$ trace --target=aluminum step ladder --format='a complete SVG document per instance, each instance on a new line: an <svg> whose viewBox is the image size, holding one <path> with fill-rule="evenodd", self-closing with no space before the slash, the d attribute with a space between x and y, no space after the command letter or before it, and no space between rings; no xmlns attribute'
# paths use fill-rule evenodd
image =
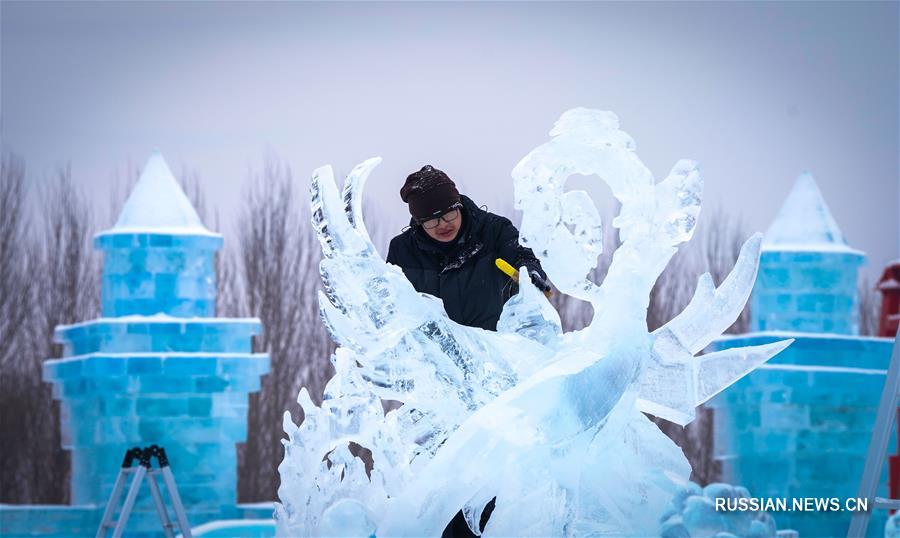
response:
<svg viewBox="0 0 900 538"><path fill-rule="evenodd" d="M191 532L185 512L164 448L156 445L152 445L143 449L137 447L127 450L95 538L105 538L108 529L112 529L112 538L118 538L122 536L141 488L141 483L146 479L166 538L174 538L174 528L169 518L156 477L161 476L165 485L174 510L179 528L184 538L191 538ZM131 475L131 483L117 520L113 520L124 488ZM157 458L158 468L154 469L151 462L153 457Z"/></svg>
<svg viewBox="0 0 900 538"><path fill-rule="evenodd" d="M900 331L895 339L892 354L879 405L878 413L869 445L864 469L857 497L868 501L868 510L853 512L847 538L859 538L865 536L872 509L883 509L896 510L900 509L900 499L876 497L876 493L882 468L885 462L892 426L900 395Z"/></svg>

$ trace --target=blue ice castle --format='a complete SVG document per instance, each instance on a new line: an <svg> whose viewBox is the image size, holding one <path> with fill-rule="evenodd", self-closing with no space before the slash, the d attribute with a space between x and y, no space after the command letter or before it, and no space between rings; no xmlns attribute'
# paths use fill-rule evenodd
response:
<svg viewBox="0 0 900 538"><path fill-rule="evenodd" d="M758 276L751 299L751 333L720 338L712 346L713 350L761 344L787 338L796 339L791 346L711 401L714 412L714 451L723 468L723 481L746 486L753 496L778 498L837 497L842 500L856 496L890 358L893 338L859 337L857 275L866 255L848 246L811 175L801 174L765 237ZM774 513L779 528L796 529L801 537L846 536L850 519L849 512L793 512ZM869 528L869 536L882 536L887 512L875 510ZM887 496L887 473L885 468L880 496Z"/></svg>
<svg viewBox="0 0 900 538"><path fill-rule="evenodd" d="M96 235L94 246L103 252L102 317L73 325L56 327L55 339L64 346L64 358L44 362L44 380L53 384L53 396L60 401L63 447L71 452L70 506L4 506L0 511L3 535L94 535L127 448L159 444L166 449L192 527L211 520L271 517L271 504L255 508L237 505L237 444L247 439L248 394L260 390L260 376L268 372L269 356L252 353L252 337L262 329L258 319L215 318L216 290L215 256L224 239L204 227L197 213L158 153L150 158L113 228ZM162 536L162 530L146 485L127 526L127 535Z"/></svg>

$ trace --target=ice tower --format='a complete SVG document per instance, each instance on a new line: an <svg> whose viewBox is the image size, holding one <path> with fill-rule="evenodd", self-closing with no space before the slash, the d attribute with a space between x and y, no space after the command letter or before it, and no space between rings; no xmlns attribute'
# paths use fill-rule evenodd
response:
<svg viewBox="0 0 900 538"><path fill-rule="evenodd" d="M863 253L848 246L811 174L807 172L800 175L777 216L766 233L757 281L753 294L751 312L751 326L753 330L780 330L821 333L858 334L859 324L857 282L858 268L866 261Z"/></svg>
<svg viewBox="0 0 900 538"><path fill-rule="evenodd" d="M174 178L161 155L155 153L149 160L113 228L96 235L95 246L105 254L102 287L102 316L109 317L164 314L184 318L213 316L215 312L216 284L215 279L215 253L222 246L223 237L205 228L191 203Z"/></svg>
<svg viewBox="0 0 900 538"><path fill-rule="evenodd" d="M104 253L101 318L56 329L55 339L64 346L64 358L45 362L44 379L53 384L54 396L60 400L63 446L71 452L71 502L79 515L57 529L47 528L54 516L41 516L46 531L68 534L94 533L126 448L154 444L165 446L192 526L213 519L238 517L236 444L246 441L248 394L260 389L260 376L268 372L268 355L252 353L252 336L261 330L260 320L215 318L216 293L215 256L224 239L206 228L159 154L149 160L113 228L95 236L95 246ZM128 524L128 534L162 532L146 490Z"/></svg>
<svg viewBox="0 0 900 538"><path fill-rule="evenodd" d="M894 340L858 336L857 272L864 259L863 253L848 246L811 175L801 174L766 235L757 280L751 300L751 334L722 337L710 347L715 350L770 342L790 336L796 340L790 347L715 398L709 404L714 410L714 452L722 467L724 481L744 485L756 496L783 498L832 497L843 499L856 495ZM794 528L803 536L845 536L850 520L849 512L793 512L775 513L779 528ZM886 513L874 511L868 535L880 537ZM879 496L887 496L885 471Z"/></svg>

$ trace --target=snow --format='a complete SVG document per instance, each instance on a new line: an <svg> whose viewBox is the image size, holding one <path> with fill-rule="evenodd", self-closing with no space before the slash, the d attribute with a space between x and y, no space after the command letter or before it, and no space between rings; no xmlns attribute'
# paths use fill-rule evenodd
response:
<svg viewBox="0 0 900 538"><path fill-rule="evenodd" d="M97 235L124 234L153 234L220 236L205 227L195 209L170 170L162 155L155 151L150 157L124 206L114 227Z"/></svg>
<svg viewBox="0 0 900 538"><path fill-rule="evenodd" d="M266 358L268 354L262 353L255 353L251 354L245 353L221 352L192 352L182 351L160 352L151 352L97 352L86 354L69 356L57 359L47 359L42 363L46 365L54 365L81 361L93 357L113 358L128 359L132 358L153 357L165 359L170 357L187 358L191 358L200 360L209 359L222 359L233 358L246 359L251 358L261 360Z"/></svg>
<svg viewBox="0 0 900 538"><path fill-rule="evenodd" d="M825 243L792 243L788 242L780 243L765 242L763 246L763 250L768 251L791 252L814 252L851 254L863 256L864 252L850 247L846 245ZM769 236L766 236L767 241Z"/></svg>
<svg viewBox="0 0 900 538"><path fill-rule="evenodd" d="M701 276L690 304L672 321L650 335L645 314L654 283L680 245L691 239L699 215L702 183L696 162L680 160L662 182L656 181L634 152L635 143L610 112L574 108L564 113L551 132L551 139L525 156L513 170L516 206L523 211L520 241L533 248L558 290L589 302L595 310L591 323L582 331L563 333L549 300L525 278L517 295L506 303L497 332L462 326L449 319L438 299L416 292L399 268L383 262L363 226L361 195L365 181L380 159L371 159L354 168L340 193L329 165L315 170L312 182L312 215L324 256L320 269L324 283L319 302L323 321L339 347L331 358L336 373L327 384L321 406L315 405L304 387L297 397L305 418L299 426L286 411L283 424L287 437L275 515L280 536L352 535L438 536L460 508L473 531L487 502L498 499L483 536L656 535L661 514L692 471L684 455L643 412L685 425L694 418L695 408L788 346L788 340L694 356L730 325L742 311L756 278L761 239L758 233L747 240L731 273L717 289L708 274ZM622 206L614 223L623 242L614 254L605 280L598 284L587 278L603 247L599 213L586 191L565 192L565 181L573 174L602 177ZM374 465L371 471L347 448L351 441L371 450ZM382 400L402 401L403 406L385 413Z"/></svg>
<svg viewBox="0 0 900 538"><path fill-rule="evenodd" d="M274 510L274 503L269 501L260 502L242 503L237 505L239 509L246 510Z"/></svg>
<svg viewBox="0 0 900 538"><path fill-rule="evenodd" d="M768 364L760 367L760 370L791 371L845 374L876 375L884 376L887 372L886 370L862 368L844 367L834 367L815 365L794 365Z"/></svg>
<svg viewBox="0 0 900 538"><path fill-rule="evenodd" d="M191 528L191 535L199 537L203 536L214 537L248 537L252 536L256 537L271 536L274 531L275 527L274 521L270 519L234 519L230 520L219 520L213 521ZM183 534L178 534L176 538L183 538Z"/></svg>
<svg viewBox="0 0 900 538"><path fill-rule="evenodd" d="M808 172L803 172L798 178L775 219L765 234L763 250L835 252L862 254L862 252L852 248L848 244L832 215L812 175Z"/></svg>
<svg viewBox="0 0 900 538"><path fill-rule="evenodd" d="M194 324L251 324L258 325L260 322L258 318L228 318L206 317L195 317L191 318L177 317L164 314L156 314L148 316L136 315L131 315L116 317L103 317L68 325L58 325L55 331L60 332L68 331L72 329L81 328L96 325L121 324L148 323L176 323L185 325Z"/></svg>
<svg viewBox="0 0 900 538"><path fill-rule="evenodd" d="M94 511L100 508L104 508L104 505L88 504L71 505L53 504L14 504L0 503L0 508L5 509L25 510L44 511L61 511L66 512L74 510L87 511Z"/></svg>
<svg viewBox="0 0 900 538"><path fill-rule="evenodd" d="M732 340L749 340L761 338L795 339L802 338L806 340L827 340L831 339L844 341L853 340L851 341L887 342L893 342L893 337L862 336L831 333L815 333L788 331L756 331L747 333L735 334L725 334L715 339L718 342Z"/></svg>
<svg viewBox="0 0 900 538"><path fill-rule="evenodd" d="M776 523L772 515L756 510L716 510L716 499L725 499L734 502L739 498L751 499L750 492L744 487L720 483L713 483L701 488L697 483L689 482L675 494L661 523L659 537L666 538L697 536L775 538L777 534ZM758 502L764 500L757 497Z"/></svg>

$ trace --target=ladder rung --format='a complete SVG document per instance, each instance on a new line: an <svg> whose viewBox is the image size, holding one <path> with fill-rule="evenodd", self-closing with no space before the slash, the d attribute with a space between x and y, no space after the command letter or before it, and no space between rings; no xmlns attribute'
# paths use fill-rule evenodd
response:
<svg viewBox="0 0 900 538"><path fill-rule="evenodd" d="M900 510L900 499L892 499L886 498L876 497L874 501L874 505L876 508L883 509Z"/></svg>
<svg viewBox="0 0 900 538"><path fill-rule="evenodd" d="M114 529L119 522L118 518L117 520L106 523L101 523L100 526L102 528L107 528ZM167 527L175 531L175 523L167 523L162 527Z"/></svg>

